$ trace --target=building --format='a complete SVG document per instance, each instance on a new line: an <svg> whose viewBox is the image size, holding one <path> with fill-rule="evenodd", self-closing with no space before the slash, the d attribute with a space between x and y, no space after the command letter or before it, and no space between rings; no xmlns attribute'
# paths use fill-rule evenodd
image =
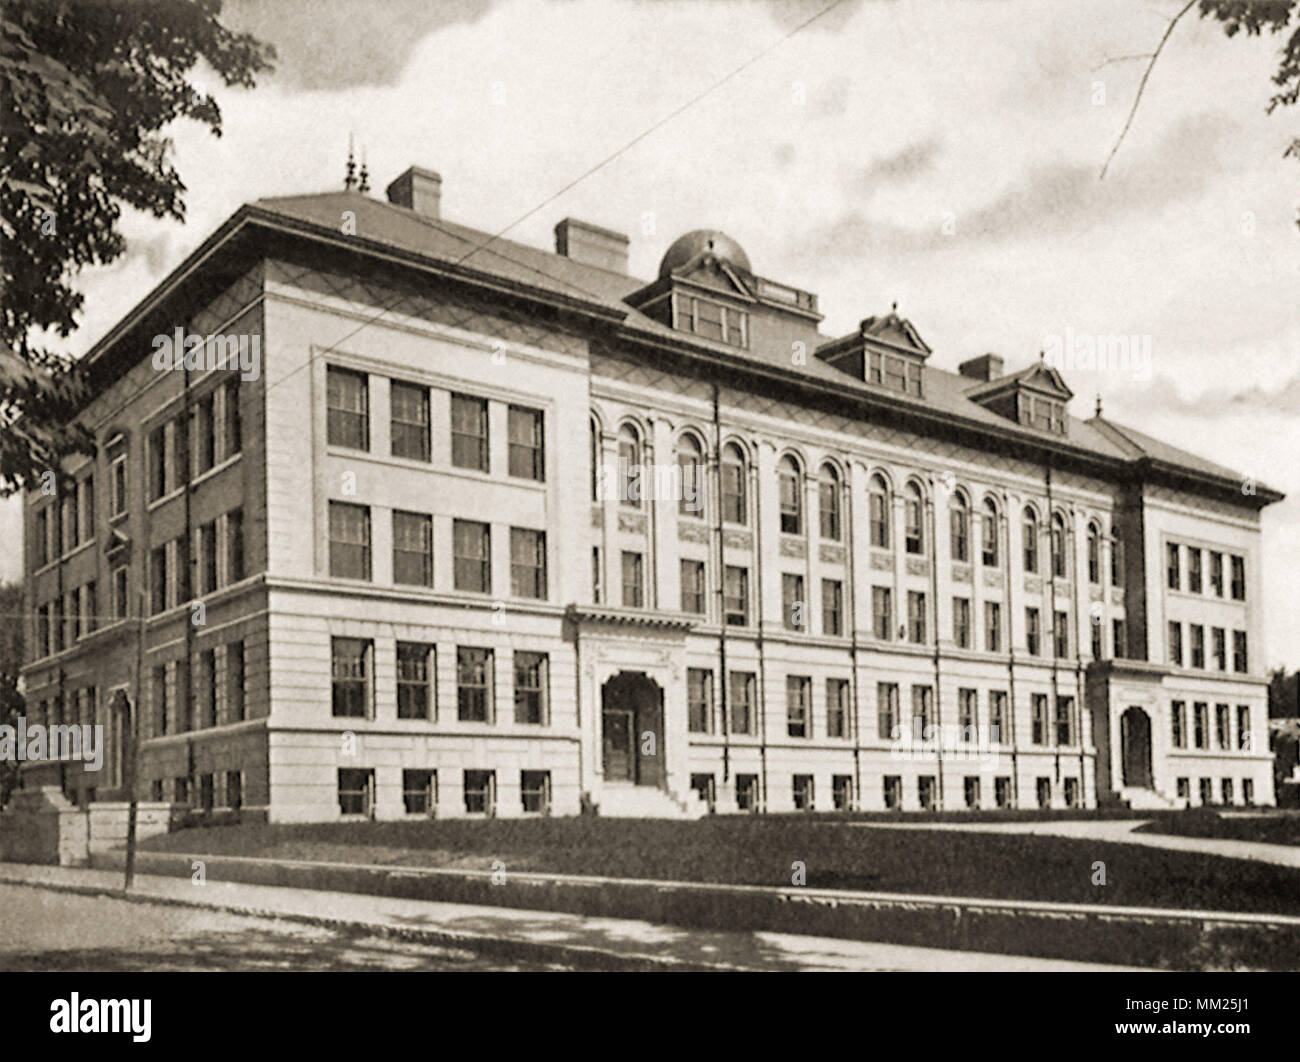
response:
<svg viewBox="0 0 1300 1062"><path fill-rule="evenodd" d="M27 784L59 784L82 800L121 797L129 726L139 726L138 796L297 821L374 817L604 813L685 816L705 811L1207 804L1273 803L1262 659L1260 513L1279 493L1103 417L1073 418L1064 377L1044 360L1010 373L993 353L941 370L916 327L893 311L866 318L846 337L821 335L817 296L756 273L741 246L720 232L691 232L672 243L651 283L627 275L628 237L570 218L557 224L555 254L489 236L442 218L440 177L414 167L388 186L388 202L354 191L257 201L238 210L89 353L94 396L80 417L98 446L26 499L27 698L38 721L100 721L110 732L110 757L97 775L69 765L29 765ZM216 337L171 368L168 339Z"/></svg>

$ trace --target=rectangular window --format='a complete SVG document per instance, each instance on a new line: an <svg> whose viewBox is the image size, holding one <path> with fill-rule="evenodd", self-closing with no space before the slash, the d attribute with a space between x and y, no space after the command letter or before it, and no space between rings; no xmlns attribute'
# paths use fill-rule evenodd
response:
<svg viewBox="0 0 1300 1062"><path fill-rule="evenodd" d="M1183 663L1182 632L1182 623L1175 621L1170 621L1168 625L1168 655L1169 663L1181 667Z"/></svg>
<svg viewBox="0 0 1300 1062"><path fill-rule="evenodd" d="M1174 748L1186 748L1187 733L1186 728L1186 707L1184 701L1171 701L1171 741Z"/></svg>
<svg viewBox="0 0 1300 1062"><path fill-rule="evenodd" d="M814 776L810 774L797 774L792 776L792 791L795 810L808 811L813 810L815 806L814 787Z"/></svg>
<svg viewBox="0 0 1300 1062"><path fill-rule="evenodd" d="M933 810L935 805L935 776L931 775L918 776L917 782L918 790L918 803L923 810Z"/></svg>
<svg viewBox="0 0 1300 1062"><path fill-rule="evenodd" d="M1062 746L1067 746L1075 744L1073 719L1074 713L1074 702L1072 697L1059 695L1056 699L1056 744Z"/></svg>
<svg viewBox="0 0 1300 1062"><path fill-rule="evenodd" d="M787 676L787 736L804 738L811 736L810 719L811 678L803 676Z"/></svg>
<svg viewBox="0 0 1300 1062"><path fill-rule="evenodd" d="M331 639L332 661L332 713L333 717L365 718L370 715L370 662L373 651L373 643L369 640L336 637Z"/></svg>
<svg viewBox="0 0 1300 1062"><path fill-rule="evenodd" d="M79 494L81 542L89 542L95 538L95 499L94 478L93 474L89 474L80 481L78 488Z"/></svg>
<svg viewBox="0 0 1300 1062"><path fill-rule="evenodd" d="M432 715L433 693L432 677L435 670L431 665L434 659L434 647L428 644L398 641L396 647L397 719L430 719Z"/></svg>
<svg viewBox="0 0 1300 1062"><path fill-rule="evenodd" d="M1028 653L1032 655L1041 655L1041 647L1040 611L1036 608L1026 608L1026 644Z"/></svg>
<svg viewBox="0 0 1300 1062"><path fill-rule="evenodd" d="M1245 705L1238 705L1237 710L1237 741L1236 746L1239 751L1250 751L1253 745L1251 728L1250 707Z"/></svg>
<svg viewBox="0 0 1300 1062"><path fill-rule="evenodd" d="M873 636L879 640L892 640L893 624L892 592L890 588L882 587L872 587Z"/></svg>
<svg viewBox="0 0 1300 1062"><path fill-rule="evenodd" d="M644 608L643 561L642 553L623 550L622 557L622 603L624 607L637 608Z"/></svg>
<svg viewBox="0 0 1300 1062"><path fill-rule="evenodd" d="M199 727L213 727L217 725L218 719L216 656L215 649L200 651L199 658L200 679L198 692L202 699L200 705Z"/></svg>
<svg viewBox="0 0 1300 1062"><path fill-rule="evenodd" d="M62 500L61 511L62 553L67 554L76 548L79 539L78 522L78 509L75 483L66 487L66 492Z"/></svg>
<svg viewBox="0 0 1300 1062"><path fill-rule="evenodd" d="M391 436L390 444L392 456L416 461L427 462L431 461L431 423L429 391L427 387L393 380L390 384Z"/></svg>
<svg viewBox="0 0 1300 1062"><path fill-rule="evenodd" d="M592 547L592 576L593 602L599 604L603 602L603 561L600 547Z"/></svg>
<svg viewBox="0 0 1300 1062"><path fill-rule="evenodd" d="M128 475L127 456L124 452L119 454L114 458L110 467L110 496L111 515L116 516L126 512L128 504Z"/></svg>
<svg viewBox="0 0 1300 1062"><path fill-rule="evenodd" d="M240 377L233 377L224 384L224 405L225 427L224 435L225 457L232 456L242 451L242 418L240 404Z"/></svg>
<svg viewBox="0 0 1300 1062"><path fill-rule="evenodd" d="M492 688L493 666L493 652L487 649L462 647L457 649L457 675L458 719L463 722L476 722L489 723L493 721L493 692Z"/></svg>
<svg viewBox="0 0 1300 1062"><path fill-rule="evenodd" d="M1121 618L1112 619L1113 655L1117 658L1123 658L1127 656L1127 637L1125 620Z"/></svg>
<svg viewBox="0 0 1300 1062"><path fill-rule="evenodd" d="M1065 805L1069 808L1073 808L1079 806L1079 782L1077 778L1068 777L1063 780L1063 794Z"/></svg>
<svg viewBox="0 0 1300 1062"><path fill-rule="evenodd" d="M151 704L154 723L153 736L165 736L169 731L169 716L167 671L166 666L155 666L152 671L151 698Z"/></svg>
<svg viewBox="0 0 1300 1062"><path fill-rule="evenodd" d="M166 425L161 425L149 433L148 442L149 501L155 500L166 495Z"/></svg>
<svg viewBox="0 0 1300 1062"><path fill-rule="evenodd" d="M331 501L329 505L329 558L330 576L369 581L372 577L370 542L370 510L368 506Z"/></svg>
<svg viewBox="0 0 1300 1062"><path fill-rule="evenodd" d="M1233 600L1245 600L1246 595L1244 557L1233 555L1231 559L1231 596Z"/></svg>
<svg viewBox="0 0 1300 1062"><path fill-rule="evenodd" d="M48 564L50 559L49 542L49 516L52 510L49 506L37 510L34 517L35 525L33 537L35 549L35 569L39 569Z"/></svg>
<svg viewBox="0 0 1300 1062"><path fill-rule="evenodd" d="M495 772L488 770L465 770L463 777L463 795L465 811L469 814L493 815L495 811Z"/></svg>
<svg viewBox="0 0 1300 1062"><path fill-rule="evenodd" d="M226 647L226 719L228 723L242 721L246 718L245 661L244 643L241 641L230 643Z"/></svg>
<svg viewBox="0 0 1300 1062"><path fill-rule="evenodd" d="M521 804L523 812L531 814L548 814L550 810L551 788L551 776L549 771L541 770L522 770L521 775Z"/></svg>
<svg viewBox="0 0 1300 1062"><path fill-rule="evenodd" d="M204 595L214 592L217 588L218 571L217 540L217 526L215 520L200 526L197 530L199 562L199 594Z"/></svg>
<svg viewBox="0 0 1300 1062"><path fill-rule="evenodd" d="M736 802L738 810L747 811L756 811L758 807L758 776L753 774L737 774L735 781Z"/></svg>
<svg viewBox="0 0 1300 1062"><path fill-rule="evenodd" d="M1224 577L1223 554L1217 551L1210 551L1210 565L1209 580L1211 590L1215 596L1222 598L1224 594Z"/></svg>
<svg viewBox="0 0 1300 1062"><path fill-rule="evenodd" d="M337 797L340 814L344 816L370 816L373 808L374 774L373 769L353 768L339 768L337 778Z"/></svg>
<svg viewBox="0 0 1300 1062"><path fill-rule="evenodd" d="M242 809L242 772L237 770L225 771L225 805L235 811Z"/></svg>
<svg viewBox="0 0 1300 1062"><path fill-rule="evenodd" d="M1204 626L1197 624L1189 625L1190 639L1190 647L1191 667L1196 668L1204 668L1205 664Z"/></svg>
<svg viewBox="0 0 1300 1062"><path fill-rule="evenodd" d="M681 611L689 613L702 615L706 612L705 566L704 562L693 560L681 560L680 565L681 599Z"/></svg>
<svg viewBox="0 0 1300 1062"><path fill-rule="evenodd" d="M541 482L545 478L544 459L543 413L538 410L510 405L508 412L509 448L509 475Z"/></svg>
<svg viewBox="0 0 1300 1062"><path fill-rule="evenodd" d="M742 567L726 566L724 576L724 612L726 625L745 626L749 622L748 599L748 570Z"/></svg>
<svg viewBox="0 0 1300 1062"><path fill-rule="evenodd" d="M833 807L837 810L847 811L852 809L853 801L853 779L851 775L836 774L832 778Z"/></svg>
<svg viewBox="0 0 1300 1062"><path fill-rule="evenodd" d="M840 581L823 579L822 584L822 631L824 635L840 636L843 632L842 585Z"/></svg>
<svg viewBox="0 0 1300 1062"><path fill-rule="evenodd" d="M953 597L953 638L955 645L961 648L970 648L971 644L970 617L970 600L962 597Z"/></svg>
<svg viewBox="0 0 1300 1062"><path fill-rule="evenodd" d="M1238 673L1248 673L1247 643L1247 634L1243 631L1233 631L1233 637L1234 671Z"/></svg>
<svg viewBox="0 0 1300 1062"><path fill-rule="evenodd" d="M973 689L958 689L958 721L959 731L958 740L964 743L978 743L978 718L977 691Z"/></svg>
<svg viewBox="0 0 1300 1062"><path fill-rule="evenodd" d="M192 467L194 476L201 475L215 466L216 457L215 391L197 399L191 410L191 444L193 448Z"/></svg>
<svg viewBox="0 0 1300 1062"><path fill-rule="evenodd" d="M1007 693L1003 691L989 691L989 743L995 745L1007 743L1009 736L1009 732L1007 728Z"/></svg>
<svg viewBox="0 0 1300 1062"><path fill-rule="evenodd" d="M454 393L451 397L452 431L452 462L454 466L488 472L489 467L488 405L486 400Z"/></svg>
<svg viewBox="0 0 1300 1062"><path fill-rule="evenodd" d="M1001 652L1001 633L1000 602L986 601L984 605L985 631L985 650L989 652Z"/></svg>
<svg viewBox="0 0 1300 1062"><path fill-rule="evenodd" d="M429 587L433 585L432 517L428 514L394 510L392 514L393 526L393 583Z"/></svg>
<svg viewBox="0 0 1300 1062"><path fill-rule="evenodd" d="M878 737L882 740L893 741L897 736L895 732L900 727L899 702L899 686L895 683L879 682L877 686Z"/></svg>
<svg viewBox="0 0 1300 1062"><path fill-rule="evenodd" d="M744 524L747 520L745 496L745 466L735 459L728 460L725 452L721 467L722 493L722 503L724 520L729 523Z"/></svg>
<svg viewBox="0 0 1300 1062"><path fill-rule="evenodd" d="M1216 744L1219 749L1224 750L1231 748L1230 735L1231 724L1230 705L1221 703L1215 705L1215 730Z"/></svg>
<svg viewBox="0 0 1300 1062"><path fill-rule="evenodd" d="M1188 588L1189 592L1198 594L1202 592L1202 549L1195 547L1188 547Z"/></svg>
<svg viewBox="0 0 1300 1062"><path fill-rule="evenodd" d="M826 687L827 737L844 738L849 736L848 731L850 685L848 679L838 678L827 678Z"/></svg>
<svg viewBox="0 0 1300 1062"><path fill-rule="evenodd" d="M491 593L491 565L490 528L487 523L465 520L453 520L454 586L455 590L483 593Z"/></svg>
<svg viewBox="0 0 1300 1062"><path fill-rule="evenodd" d="M1212 650L1216 668L1222 671L1226 670L1227 663L1226 658L1226 633L1224 628L1214 627L1211 631Z"/></svg>
<svg viewBox="0 0 1300 1062"><path fill-rule="evenodd" d="M888 548L890 538L889 533L889 508L887 495L880 489L876 487L869 495L869 510L870 544L877 548Z"/></svg>
<svg viewBox="0 0 1300 1062"><path fill-rule="evenodd" d="M435 814L437 802L436 771L431 769L404 769L402 777L403 797L403 805L406 814L431 817Z"/></svg>
<svg viewBox="0 0 1300 1062"><path fill-rule="evenodd" d="M525 651L515 651L513 655L515 722L520 724L545 725L548 721L548 656L544 653Z"/></svg>
<svg viewBox="0 0 1300 1062"><path fill-rule="evenodd" d="M756 676L749 672L731 672L728 681L731 733L749 735L755 733L756 715Z"/></svg>
<svg viewBox="0 0 1300 1062"><path fill-rule="evenodd" d="M1057 610L1055 614L1054 631L1055 655L1058 659L1069 657L1069 621L1067 612Z"/></svg>
<svg viewBox="0 0 1300 1062"><path fill-rule="evenodd" d="M688 668L687 674L688 714L688 731L698 733L713 733L712 691L712 672L706 669Z"/></svg>
<svg viewBox="0 0 1300 1062"><path fill-rule="evenodd" d="M1201 804L1207 806L1213 803L1212 779L1208 778L1201 778L1198 784L1200 800Z"/></svg>
<svg viewBox="0 0 1300 1062"><path fill-rule="evenodd" d="M964 801L967 808L976 809L980 808L980 779L976 776L966 776L963 780Z"/></svg>
<svg viewBox="0 0 1300 1062"><path fill-rule="evenodd" d="M1166 548L1167 552L1167 588L1174 590L1181 590L1181 561L1180 546L1175 543L1169 543Z"/></svg>
<svg viewBox="0 0 1300 1062"><path fill-rule="evenodd" d="M926 596L924 592L908 591L908 625L909 641L916 644L923 644L926 640Z"/></svg>
<svg viewBox="0 0 1300 1062"><path fill-rule="evenodd" d="M545 532L528 529L511 528L512 592L513 596L541 600L547 599L546 539Z"/></svg>
<svg viewBox="0 0 1300 1062"><path fill-rule="evenodd" d="M787 630L803 630L806 626L806 603L804 599L804 581L802 576L787 573L782 575L782 586L783 624Z"/></svg>
<svg viewBox="0 0 1300 1062"><path fill-rule="evenodd" d="M1193 707L1193 735L1194 747L1200 749L1208 748L1208 704L1201 702L1196 702Z"/></svg>
<svg viewBox="0 0 1300 1062"><path fill-rule="evenodd" d="M165 611L167 607L167 589L168 579L167 550L166 545L161 545L150 551L150 591L151 613L155 614Z"/></svg>
<svg viewBox="0 0 1300 1062"><path fill-rule="evenodd" d="M902 796L902 776L891 775L882 777L882 792L884 807L889 810L897 810L901 808Z"/></svg>
<svg viewBox="0 0 1300 1062"><path fill-rule="evenodd" d="M226 579L228 584L242 580L246 574L245 552L242 515L242 509L234 509L226 514Z"/></svg>
<svg viewBox="0 0 1300 1062"><path fill-rule="evenodd" d="M911 493L905 497L904 511L905 515L905 549L907 553L920 555L924 553L924 536L922 522L922 502L919 494Z"/></svg>
<svg viewBox="0 0 1300 1062"><path fill-rule="evenodd" d="M91 580L81 588L82 598L82 607L81 611L82 623L82 634L90 634L97 628L99 616L95 581Z"/></svg>
<svg viewBox="0 0 1300 1062"><path fill-rule="evenodd" d="M1190 779L1186 777L1181 777L1176 780L1176 796L1180 799L1190 802Z"/></svg>
<svg viewBox="0 0 1300 1062"><path fill-rule="evenodd" d="M368 379L365 374L330 366L327 370L327 444L365 451L369 449Z"/></svg>
<svg viewBox="0 0 1300 1062"><path fill-rule="evenodd" d="M922 740L928 740L930 729L934 722L933 707L933 688L928 686L912 685L912 709L913 735Z"/></svg>
<svg viewBox="0 0 1300 1062"><path fill-rule="evenodd" d="M214 777L212 773L204 773L199 777L200 801L200 806L203 811L209 812L213 809L215 801L214 784Z"/></svg>
<svg viewBox="0 0 1300 1062"><path fill-rule="evenodd" d="M1048 709L1048 698L1046 694L1034 693L1031 697L1031 743L1035 745L1047 745Z"/></svg>

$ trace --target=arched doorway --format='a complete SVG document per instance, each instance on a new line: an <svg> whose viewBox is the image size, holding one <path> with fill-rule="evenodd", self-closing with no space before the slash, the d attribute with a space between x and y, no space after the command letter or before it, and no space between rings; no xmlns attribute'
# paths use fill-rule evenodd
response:
<svg viewBox="0 0 1300 1062"><path fill-rule="evenodd" d="M1151 730L1149 715L1140 707L1130 706L1121 717L1121 749L1124 786L1152 789Z"/></svg>
<svg viewBox="0 0 1300 1062"><path fill-rule="evenodd" d="M662 720L663 710L663 690L643 672L619 672L602 686L602 760L604 781L629 783L659 786L663 778Z"/></svg>

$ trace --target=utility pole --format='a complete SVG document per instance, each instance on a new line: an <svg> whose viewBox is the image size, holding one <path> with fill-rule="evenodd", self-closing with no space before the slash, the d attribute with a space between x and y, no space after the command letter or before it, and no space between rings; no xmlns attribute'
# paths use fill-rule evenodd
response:
<svg viewBox="0 0 1300 1062"><path fill-rule="evenodd" d="M125 720L127 753L124 768L124 781L128 788L129 803L126 848L124 891L129 891L133 884L135 857L138 807L137 782L138 752L139 741L138 728L143 687L143 667L145 622L144 618L145 598L144 591L138 593L137 638L137 656L135 674L134 704L128 703Z"/></svg>

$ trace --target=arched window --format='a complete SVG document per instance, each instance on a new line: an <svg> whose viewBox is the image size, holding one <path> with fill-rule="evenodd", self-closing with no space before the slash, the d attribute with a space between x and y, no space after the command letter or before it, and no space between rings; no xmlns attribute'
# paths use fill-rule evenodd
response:
<svg viewBox="0 0 1300 1062"><path fill-rule="evenodd" d="M633 426L625 425L620 429L618 438L620 501L627 506L640 507L642 492L641 465L641 447L639 434Z"/></svg>
<svg viewBox="0 0 1300 1062"><path fill-rule="evenodd" d="M950 506L950 520L952 560L960 562L968 562L970 554L970 510L965 496L959 492L954 492Z"/></svg>
<svg viewBox="0 0 1300 1062"><path fill-rule="evenodd" d="M996 505L993 499L989 498L984 501L982 536L982 559L985 566L992 567L997 567L999 563L998 513Z"/></svg>
<svg viewBox="0 0 1300 1062"><path fill-rule="evenodd" d="M917 483L909 483L905 495L905 548L907 553L916 554L925 554L925 545L923 522L923 496Z"/></svg>
<svg viewBox="0 0 1300 1062"><path fill-rule="evenodd" d="M598 501L601 497L600 485L602 468L602 456L601 433L599 424L593 416L590 420L590 459L591 497L593 501Z"/></svg>
<svg viewBox="0 0 1300 1062"><path fill-rule="evenodd" d="M889 495L889 488L883 477L878 474L871 478L869 486L869 503L870 545L879 548L889 548L891 539L890 530L890 519L891 507Z"/></svg>
<svg viewBox="0 0 1300 1062"><path fill-rule="evenodd" d="M704 515L704 503L702 465L702 447L693 434L684 434L678 441L676 456L681 478L681 490L679 502L679 513L700 518Z"/></svg>
<svg viewBox="0 0 1300 1062"><path fill-rule="evenodd" d="M779 489L780 527L782 534L802 534L802 479L799 467L792 457L786 455L778 465Z"/></svg>
<svg viewBox="0 0 1300 1062"><path fill-rule="evenodd" d="M1088 527L1087 554L1089 584L1100 584L1100 534L1099 529L1095 523L1090 523Z"/></svg>
<svg viewBox="0 0 1300 1062"><path fill-rule="evenodd" d="M744 455L738 446L733 443L724 448L721 464L721 490L724 521L744 525L747 521L746 484L746 465Z"/></svg>
<svg viewBox="0 0 1300 1062"><path fill-rule="evenodd" d="M840 504L840 483L837 471L833 465L827 464L822 466L819 481L820 534L822 538L833 541L839 541L841 537Z"/></svg>
<svg viewBox="0 0 1300 1062"><path fill-rule="evenodd" d="M1033 573L1038 572L1038 527L1036 514L1032 508L1026 507L1023 520L1024 554L1024 567L1026 572Z"/></svg>
<svg viewBox="0 0 1300 1062"><path fill-rule="evenodd" d="M1052 516L1051 529L1051 550L1052 572L1054 577L1063 578L1067 575L1066 547L1066 525L1062 514L1057 513Z"/></svg>

